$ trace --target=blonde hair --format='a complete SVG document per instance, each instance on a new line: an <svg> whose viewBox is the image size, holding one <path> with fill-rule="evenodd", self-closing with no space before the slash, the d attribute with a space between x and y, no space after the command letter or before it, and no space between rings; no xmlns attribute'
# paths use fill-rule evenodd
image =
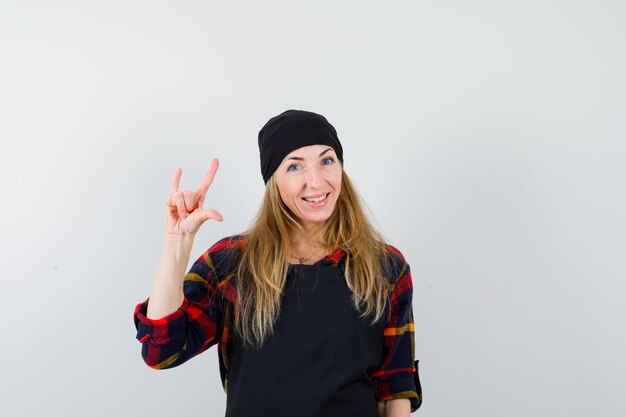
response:
<svg viewBox="0 0 626 417"><path fill-rule="evenodd" d="M288 257L294 232L301 229L299 221L282 201L275 180L271 176L266 185L265 195L261 207L253 224L242 236L245 243L237 269L237 282L238 298L235 308L235 326L244 344L256 344L259 348L272 333L280 311L281 298L289 267ZM357 192L343 170L340 191L332 216L326 221L321 234L323 243L328 251L339 248L346 252L344 272L347 284L352 292L352 301L361 318L370 316L372 325L383 317L388 301L388 281L384 274L387 259L385 241L368 220Z"/></svg>

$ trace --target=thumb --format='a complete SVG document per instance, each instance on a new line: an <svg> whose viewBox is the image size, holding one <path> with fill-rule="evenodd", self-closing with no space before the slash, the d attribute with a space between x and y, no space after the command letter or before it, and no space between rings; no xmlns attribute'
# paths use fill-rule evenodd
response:
<svg viewBox="0 0 626 417"><path fill-rule="evenodd" d="M224 220L221 214L217 211L213 209L206 209L201 211L198 214L199 219L203 222L209 219L212 219L220 222Z"/></svg>
<svg viewBox="0 0 626 417"><path fill-rule="evenodd" d="M215 210L211 209L202 210L196 211L190 214L186 220L191 223L191 227L193 228L194 232L198 230L206 220L212 219L220 222L224 219L221 214Z"/></svg>

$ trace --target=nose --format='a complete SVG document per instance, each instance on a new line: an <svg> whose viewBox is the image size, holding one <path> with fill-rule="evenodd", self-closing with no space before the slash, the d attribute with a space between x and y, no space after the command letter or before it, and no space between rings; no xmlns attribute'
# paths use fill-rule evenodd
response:
<svg viewBox="0 0 626 417"><path fill-rule="evenodd" d="M312 167L306 170L306 186L313 189L318 188L322 183L322 173L318 167Z"/></svg>

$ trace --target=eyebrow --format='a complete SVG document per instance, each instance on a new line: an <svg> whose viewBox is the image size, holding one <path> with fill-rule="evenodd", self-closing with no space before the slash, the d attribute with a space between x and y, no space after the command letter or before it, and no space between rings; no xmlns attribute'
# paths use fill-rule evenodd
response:
<svg viewBox="0 0 626 417"><path fill-rule="evenodd" d="M290 157L286 159L290 160L303 161L304 161L304 158L298 157ZM322 151L319 155L319 157L321 157L329 151L334 150L331 148L327 148L326 150Z"/></svg>

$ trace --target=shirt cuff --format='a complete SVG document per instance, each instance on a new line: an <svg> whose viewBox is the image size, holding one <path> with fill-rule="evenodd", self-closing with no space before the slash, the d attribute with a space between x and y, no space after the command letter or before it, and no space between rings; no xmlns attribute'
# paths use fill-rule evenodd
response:
<svg viewBox="0 0 626 417"><path fill-rule="evenodd" d="M422 400L421 383L420 385L418 370L418 361L414 361L415 372L400 372L392 374L383 375L375 379L377 395L379 401L387 401L397 399L406 398L410 400L411 406L411 412L415 411L421 406Z"/></svg>
<svg viewBox="0 0 626 417"><path fill-rule="evenodd" d="M136 338L142 343L149 342L154 345L164 345L170 343L171 341L185 338L185 329L186 325L185 312L188 306L188 302L185 297L181 306L175 311L159 319L151 319L146 316L149 299L137 305L134 312L134 321L137 332Z"/></svg>

